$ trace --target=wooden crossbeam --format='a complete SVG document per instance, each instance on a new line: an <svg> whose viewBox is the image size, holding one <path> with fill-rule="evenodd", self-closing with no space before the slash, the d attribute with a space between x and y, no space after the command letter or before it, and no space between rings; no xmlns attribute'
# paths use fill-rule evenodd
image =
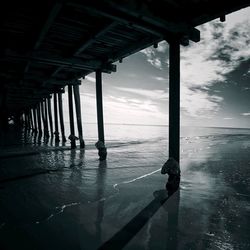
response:
<svg viewBox="0 0 250 250"><path fill-rule="evenodd" d="M79 55L80 54L95 42L96 40L97 39L103 35L111 29L116 25L118 24L114 21L113 21L109 23L95 31L89 36L89 38L84 40L78 47L73 54L75 56ZM52 73L52 77L57 75L64 67L65 66L60 66Z"/></svg>
<svg viewBox="0 0 250 250"><path fill-rule="evenodd" d="M111 8L115 5L109 6L105 3L101 3L96 4L88 2L83 5L76 3L71 2L67 4L80 8L83 8L89 11L102 16L116 21L117 22L127 25L146 32L159 37L162 37L162 40L168 38L166 37L171 37L172 34L182 34L189 37L190 40L197 42L200 40L200 31L184 23L179 22L177 23L164 21L164 26L161 19L160 21L154 20L148 20L142 16L136 17L126 12L119 9ZM186 42L182 45L186 46Z"/></svg>
<svg viewBox="0 0 250 250"><path fill-rule="evenodd" d="M37 56L35 52L31 55L24 55L16 54L15 52L11 51L7 51L5 54L8 59L14 59L15 61L19 60L24 61L34 61L34 62L48 65L57 66L62 66L65 68L69 68L79 70L90 70L95 71L96 69L103 68L107 67L109 71L113 71L111 70L116 68L108 65L99 60L89 60L77 58L73 57L74 58L53 57L45 57Z"/></svg>
<svg viewBox="0 0 250 250"><path fill-rule="evenodd" d="M47 19L44 24L42 28L40 33L39 34L38 39L37 39L33 48L33 50L37 50L40 46L50 28L54 21L56 17L60 11L62 7L62 4L60 3L56 3L52 8ZM30 61L28 61L24 70L24 74L28 72L30 65ZM21 86L23 82L23 81L21 78L20 83Z"/></svg>

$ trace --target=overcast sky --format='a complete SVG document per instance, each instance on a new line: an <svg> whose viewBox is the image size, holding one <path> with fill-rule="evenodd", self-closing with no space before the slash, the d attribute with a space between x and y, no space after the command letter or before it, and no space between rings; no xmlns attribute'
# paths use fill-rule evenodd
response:
<svg viewBox="0 0 250 250"><path fill-rule="evenodd" d="M211 126L250 127L250 7L229 15L223 23L218 20L197 27L201 32L201 42L193 43L186 47L181 47L181 125ZM167 42L161 42L157 49L150 47L124 59L122 63L117 63L117 73L103 74L104 117L105 123L146 124L168 124L168 46ZM96 122L95 79L95 75L91 74L82 81L81 90L83 122Z"/></svg>

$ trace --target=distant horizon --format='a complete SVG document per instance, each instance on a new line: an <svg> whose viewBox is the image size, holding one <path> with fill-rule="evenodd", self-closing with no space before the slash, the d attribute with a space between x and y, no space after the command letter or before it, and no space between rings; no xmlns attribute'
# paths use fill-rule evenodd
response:
<svg viewBox="0 0 250 250"><path fill-rule="evenodd" d="M154 126L163 127L167 127L170 125L164 124L148 124L132 123L105 123L104 121L104 125L118 125L135 126ZM214 128L231 129L245 129L250 130L250 127L233 127L217 126L210 126L194 125L182 125L179 127L191 127L208 128ZM85 124L93 124L97 125L97 122L83 122L83 126ZM65 123L69 123L68 121Z"/></svg>

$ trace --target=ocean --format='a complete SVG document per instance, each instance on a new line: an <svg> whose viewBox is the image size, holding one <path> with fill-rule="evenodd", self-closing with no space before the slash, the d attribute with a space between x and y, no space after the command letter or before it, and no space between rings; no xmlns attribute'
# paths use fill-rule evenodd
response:
<svg viewBox="0 0 250 250"><path fill-rule="evenodd" d="M152 126L105 124L105 137L109 155L105 162L99 162L97 151L94 146L97 139L97 124L83 124L83 131L87 150L69 150L69 142L64 145L55 146L53 142L39 144L30 133L23 133L12 131L10 135L6 134L4 143L8 146L1 147L0 160L0 242L8 249L14 249L20 244L26 249L96 249L108 240L116 244L114 249L121 249L122 242L127 246L123 249L250 249L250 129L235 128L181 127L181 181L180 190L170 199L153 212L152 207L155 207L155 195L164 190L167 177L160 174L160 169L168 158L168 126ZM123 241L117 241L115 237L117 233L122 237ZM129 238L126 232L128 226L133 238ZM69 135L69 127L66 123L66 135Z"/></svg>

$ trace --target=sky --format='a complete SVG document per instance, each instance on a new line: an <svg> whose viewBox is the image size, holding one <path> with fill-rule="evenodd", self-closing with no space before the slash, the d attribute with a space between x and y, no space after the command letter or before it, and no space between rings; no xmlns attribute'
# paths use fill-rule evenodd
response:
<svg viewBox="0 0 250 250"><path fill-rule="evenodd" d="M185 47L181 46L181 126L188 126L250 127L250 7L226 16L226 22L222 22L218 19L197 27L201 33L201 41L197 43L190 42L189 46ZM167 43L163 40L156 49L152 46L124 59L122 63L117 63L117 72L110 74L103 73L103 95L104 123L163 125L168 125L168 117L169 99L168 86L169 48ZM84 78L80 87L81 97L83 122L89 123L96 122L95 75L91 74Z"/></svg>

